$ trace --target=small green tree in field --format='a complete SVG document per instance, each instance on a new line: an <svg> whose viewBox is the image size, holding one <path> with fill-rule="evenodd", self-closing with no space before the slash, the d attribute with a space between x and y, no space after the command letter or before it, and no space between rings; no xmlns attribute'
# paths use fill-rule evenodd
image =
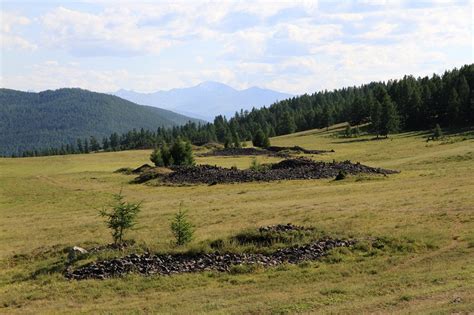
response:
<svg viewBox="0 0 474 315"><path fill-rule="evenodd" d="M438 139L443 136L443 133L439 124L436 124L436 125L433 131L433 139L437 140Z"/></svg>
<svg viewBox="0 0 474 315"><path fill-rule="evenodd" d="M189 221L187 217L187 211L183 209L183 205L181 202L179 210L175 215L171 221L171 230L174 236L176 241L176 245L180 246L188 243L192 240L194 232L192 224Z"/></svg>
<svg viewBox="0 0 474 315"><path fill-rule="evenodd" d="M270 141L268 137L262 130L263 129L258 129L252 139L252 142L255 147L257 147L266 148L270 146Z"/></svg>
<svg viewBox="0 0 474 315"><path fill-rule="evenodd" d="M155 148L151 154L150 156L150 160L158 167L164 167L165 165L163 158L162 153L160 148Z"/></svg>
<svg viewBox="0 0 474 315"><path fill-rule="evenodd" d="M104 209L100 211L100 216L105 217L107 227L111 230L112 236L115 244L122 244L125 232L126 231L132 228L136 225L136 218L141 209L141 203L130 203L124 201L124 197L121 193L115 194L114 197L115 202L109 206L112 208L108 210Z"/></svg>

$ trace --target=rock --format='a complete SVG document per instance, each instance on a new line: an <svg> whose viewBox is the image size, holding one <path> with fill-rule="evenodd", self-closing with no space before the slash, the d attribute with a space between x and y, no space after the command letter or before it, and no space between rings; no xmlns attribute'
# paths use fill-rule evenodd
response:
<svg viewBox="0 0 474 315"><path fill-rule="evenodd" d="M396 171L374 168L360 164L354 164L349 161L339 162L333 161L332 163L318 162L305 158L296 158L294 159L287 159L277 163L268 165L264 170L258 171L249 169L243 170L232 168L225 168L209 165L187 166L178 166L172 167L172 172L160 175L163 182L179 184L187 183L194 184L204 184L213 185L223 183L236 183L241 182L309 179L333 178L341 172L351 175L362 173L373 174L389 174L398 173ZM146 171L135 180L136 183L144 182L158 176L149 176Z"/></svg>
<svg viewBox="0 0 474 315"><path fill-rule="evenodd" d="M302 261L319 259L330 249L336 247L351 246L356 242L352 240L342 240L325 238L306 245L290 247L276 250L275 252L267 254L235 253L226 253L196 254L192 255L182 254L171 255L131 254L121 258L100 261L86 265L75 270L67 269L65 274L66 278L78 280L91 278L96 279L102 279L124 275L128 273L134 272L145 275L156 274L167 275L179 273L196 272L207 270L224 271L229 271L232 265L253 264L258 264L265 267L269 267L284 263L296 264ZM277 225L279 229L284 226L293 228L292 225Z"/></svg>
<svg viewBox="0 0 474 315"><path fill-rule="evenodd" d="M81 254L86 254L88 251L85 249L78 246L74 246L72 249L72 250Z"/></svg>

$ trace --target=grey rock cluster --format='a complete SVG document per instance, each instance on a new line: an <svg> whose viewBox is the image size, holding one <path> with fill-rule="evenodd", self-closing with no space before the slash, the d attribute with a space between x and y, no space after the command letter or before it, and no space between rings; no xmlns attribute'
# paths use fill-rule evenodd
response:
<svg viewBox="0 0 474 315"><path fill-rule="evenodd" d="M244 170L207 165L189 166L173 167L173 172L162 176L162 181L165 182L179 184L184 183L201 184L234 183L260 181L295 180L300 179L310 179L333 178L341 171L351 175L363 173L368 174L384 174L382 175L397 173L397 171L375 168L363 165L359 163L351 163L350 161L338 162L318 162L305 158L297 158L293 159L287 159L275 164L271 164L267 167L260 171L248 169Z"/></svg>
<svg viewBox="0 0 474 315"><path fill-rule="evenodd" d="M164 255L153 255L149 253L141 254L131 254L124 257L96 262L86 265L75 270L68 270L65 274L66 278L78 280L87 279L102 279L121 276L130 273L137 273L145 275L151 275L155 274L168 275L182 273L205 271L212 271L228 272L234 265L256 264L266 267L274 266L285 263L294 264L304 261L318 259L325 255L328 250L337 247L344 247L353 245L356 241L326 238L301 246L296 246L280 249L270 254L234 253L186 254Z"/></svg>

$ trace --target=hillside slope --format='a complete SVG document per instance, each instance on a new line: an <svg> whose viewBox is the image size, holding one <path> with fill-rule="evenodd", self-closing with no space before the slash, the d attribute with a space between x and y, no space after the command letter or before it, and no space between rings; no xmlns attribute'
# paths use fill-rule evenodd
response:
<svg viewBox="0 0 474 315"><path fill-rule="evenodd" d="M139 105L112 95L92 92L80 89L61 89L53 91L49 90L37 93L25 92L6 89L0 89L0 151L0 155L8 155L26 150L56 146L67 143L75 143L76 139L92 136L99 138L109 135L113 132L125 132L135 128L155 129L160 126L168 127L184 124L190 120L199 121L164 109Z"/></svg>
<svg viewBox="0 0 474 315"><path fill-rule="evenodd" d="M333 153L313 156L319 161L358 161L366 165L398 170L402 173L385 176L351 176L343 180L310 180L208 185L129 185L134 177L113 172L122 167L136 167L149 162L150 150L144 150L14 159L0 157L0 282L0 314L95 313L244 314L314 313L319 314L467 314L474 309L474 211L473 189L474 133L447 134L443 140L426 142L427 132L407 132L376 141L370 134L351 139L338 137L344 126L315 130L272 138L272 145L285 146L299 145L309 149L335 149ZM136 241L135 247L93 254L81 259L77 264L148 250L162 254L173 250L198 252L208 244L219 244L230 237L268 225L286 223L315 227L319 231L343 238L349 237L361 240L353 249L338 248L321 260L271 268L236 268L230 273L212 271L168 276L157 275L145 277L134 274L105 280L69 281L62 274L67 265L67 249L72 246L88 248L105 245L113 239L98 212L113 201L112 194L122 192L128 202L142 202L137 227L125 236ZM178 210L182 199L195 230L195 238L190 245L175 248L168 222ZM253 160L252 156L196 157L196 163L248 169ZM277 162L278 157L256 157L260 163ZM259 248L253 244L246 249Z"/></svg>
<svg viewBox="0 0 474 315"><path fill-rule="evenodd" d="M243 90L238 90L221 83L208 81L192 87L175 89L167 91L159 91L152 93L139 93L134 91L120 90L113 94L126 99L140 104L163 107L184 114L196 117L202 117L208 120L213 120L215 116L222 114L228 117L232 116L241 109L249 110L253 107L258 108L266 105L270 105L274 102L292 97L292 95L271 90L254 87Z"/></svg>

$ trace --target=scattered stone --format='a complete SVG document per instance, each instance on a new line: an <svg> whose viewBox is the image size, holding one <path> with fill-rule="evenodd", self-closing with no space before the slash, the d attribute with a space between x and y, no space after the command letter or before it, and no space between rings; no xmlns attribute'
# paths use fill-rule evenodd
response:
<svg viewBox="0 0 474 315"><path fill-rule="evenodd" d="M167 275L182 273L206 271L214 270L221 272L228 272L232 266L248 264L258 264L265 267L270 267L285 263L295 264L308 260L315 260L320 258L326 254L331 248L352 246L356 241L326 238L301 246L295 246L276 250L275 252L268 254L236 253L187 254L173 254L153 255L149 253L141 254L131 254L124 257L96 262L80 267L74 270L68 269L65 274L66 278L78 280L87 279L102 279L121 276L130 273L138 273L144 275L150 275L154 274Z"/></svg>
<svg viewBox="0 0 474 315"><path fill-rule="evenodd" d="M290 223L286 224L281 224L273 225L262 227L259 228L259 232L263 233L264 232L280 232L299 231L312 230L313 228L301 226L294 225Z"/></svg>
<svg viewBox="0 0 474 315"><path fill-rule="evenodd" d="M81 247L77 246L73 246L73 247L69 249L68 254L68 260L71 261L75 260L80 256L88 253L89 252L85 249Z"/></svg>

